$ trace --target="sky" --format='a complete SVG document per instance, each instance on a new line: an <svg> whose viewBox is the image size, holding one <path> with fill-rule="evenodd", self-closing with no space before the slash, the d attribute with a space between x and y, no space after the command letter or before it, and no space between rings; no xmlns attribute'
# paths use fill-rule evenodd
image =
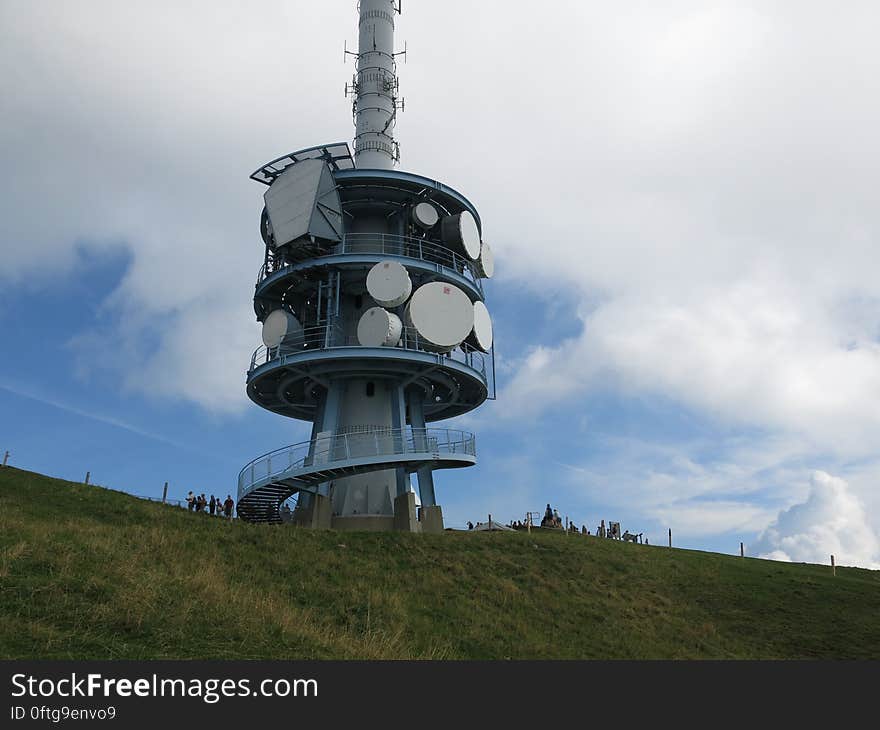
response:
<svg viewBox="0 0 880 730"><path fill-rule="evenodd" d="M496 258L496 275L486 288L496 338L497 399L448 424L477 433L478 466L436 474L437 492L449 527L487 518L508 521L551 505L591 531L604 518L661 545L670 528L679 547L747 555L880 569L880 282L877 250L880 237L880 53L874 40L880 12L876 3L663 1L519 3L409 0L397 24L397 41L408 50L399 76L406 107L397 125L403 169L445 182L476 204ZM247 177L259 165L294 150L353 137L343 45L357 46L355 0L228 2L0 0L0 447L14 466L124 490L137 495L183 497L189 489L233 496L238 469L265 451L308 438L308 426L263 411L248 400L243 387L251 353L261 343L251 299L263 252L258 227L264 188Z"/></svg>

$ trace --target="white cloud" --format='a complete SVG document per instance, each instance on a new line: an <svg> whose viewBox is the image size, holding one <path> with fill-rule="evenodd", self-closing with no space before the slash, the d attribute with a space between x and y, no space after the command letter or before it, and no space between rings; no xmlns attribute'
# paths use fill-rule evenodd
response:
<svg viewBox="0 0 880 730"><path fill-rule="evenodd" d="M856 565L880 570L880 541L870 525L862 503L851 491L847 481L818 470L812 477L810 491L806 501L794 505L780 513L775 522L764 531L750 551L768 559L828 564L833 554L838 565Z"/></svg>
<svg viewBox="0 0 880 730"><path fill-rule="evenodd" d="M811 300L809 292L800 292L782 275L765 273L714 288L695 283L688 291L663 293L625 292L605 302L583 316L584 334L555 348L536 348L527 356L501 396L511 407L509 417L564 401L580 390L616 386L631 392L662 394L686 405L741 424L782 429L844 453L871 453L880 424L880 347L870 331L878 322L864 323Z"/></svg>
<svg viewBox="0 0 880 730"><path fill-rule="evenodd" d="M754 525L765 522L769 511L764 507L746 502L726 500L712 500L704 502L676 506L672 508L656 510L655 517L661 525L674 525L674 538L680 535L695 538L720 535L726 533L742 534L754 530Z"/></svg>
<svg viewBox="0 0 880 730"><path fill-rule="evenodd" d="M689 539L731 533L741 536L754 533L769 524L781 506L802 496L801 473L796 444L768 436L760 446L736 437L712 439L656 439L652 441L630 438L594 438L598 454L589 458L583 465L556 463L566 469L552 480L559 487L564 487L566 495L622 512L639 523L648 522L663 529L671 527L675 535Z"/></svg>

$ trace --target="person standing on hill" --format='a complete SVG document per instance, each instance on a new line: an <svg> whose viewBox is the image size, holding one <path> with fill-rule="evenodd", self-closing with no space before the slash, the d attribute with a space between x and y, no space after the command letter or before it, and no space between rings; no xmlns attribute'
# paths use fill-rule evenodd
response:
<svg viewBox="0 0 880 730"><path fill-rule="evenodd" d="M189 511L193 511L195 507L195 497L192 491L190 490L186 498L187 505Z"/></svg>
<svg viewBox="0 0 880 730"><path fill-rule="evenodd" d="M233 512L234 505L234 501L232 500L231 495L228 495L224 503L224 513L226 518L231 520Z"/></svg>
<svg viewBox="0 0 880 730"><path fill-rule="evenodd" d="M212 493L210 498L209 505L209 511L211 516L215 515L216 505L217 507L217 501Z"/></svg>

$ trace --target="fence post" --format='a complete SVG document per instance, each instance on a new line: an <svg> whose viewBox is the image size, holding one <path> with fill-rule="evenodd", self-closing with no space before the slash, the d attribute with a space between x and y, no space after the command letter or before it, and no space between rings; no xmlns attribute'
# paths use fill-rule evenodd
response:
<svg viewBox="0 0 880 730"><path fill-rule="evenodd" d="M10 454L8 450L5 453L3 461L3 467L7 467L8 459Z"/></svg>
<svg viewBox="0 0 880 730"><path fill-rule="evenodd" d="M167 480L164 484L163 491L162 503L165 504L167 499L168 484Z"/></svg>
<svg viewBox="0 0 880 730"><path fill-rule="evenodd" d="M835 560L834 555L831 555L831 562L832 572L833 576L836 576L836 571Z"/></svg>
<svg viewBox="0 0 880 730"><path fill-rule="evenodd" d="M91 472L87 471L84 482L85 485L89 485L90 475L90 473Z"/></svg>
<svg viewBox="0 0 880 730"><path fill-rule="evenodd" d="M672 546L672 533L671 528L669 528L668 533L668 544L671 549Z"/></svg>

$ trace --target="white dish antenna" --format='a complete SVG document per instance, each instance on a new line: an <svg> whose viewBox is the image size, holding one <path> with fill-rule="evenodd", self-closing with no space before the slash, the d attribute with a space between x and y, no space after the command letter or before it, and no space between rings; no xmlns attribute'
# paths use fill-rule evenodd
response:
<svg viewBox="0 0 880 730"><path fill-rule="evenodd" d="M490 352L493 341L493 328L491 318L485 304L478 299L473 305L474 313L474 323L472 331L466 342L484 352Z"/></svg>
<svg viewBox="0 0 880 730"><path fill-rule="evenodd" d="M292 313L282 309L276 309L270 313L263 323L262 332L262 340L266 347L276 347L282 343L301 338L303 334L303 328L300 322Z"/></svg>
<svg viewBox="0 0 880 730"><path fill-rule="evenodd" d="M366 281L367 291L376 303L382 307L391 308L401 305L407 300L412 292L412 282L405 267L398 262L391 260L382 260L370 269Z"/></svg>
<svg viewBox="0 0 880 730"><path fill-rule="evenodd" d="M477 275L482 278L491 278L494 274L494 256L488 243L484 241L482 244L480 256L475 266Z"/></svg>
<svg viewBox="0 0 880 730"><path fill-rule="evenodd" d="M431 203L425 202L421 202L412 208L412 215L414 222L422 228L426 230L434 227L439 220L439 214L436 208Z"/></svg>
<svg viewBox="0 0 880 730"><path fill-rule="evenodd" d="M424 349L440 352L447 352L455 348L469 335L474 325L474 307L466 294L455 286L441 282L432 282L422 286L415 291L406 308L405 315L407 325L415 329L419 336L421 345Z"/></svg>
<svg viewBox="0 0 880 730"><path fill-rule="evenodd" d="M400 341L403 325L399 317L395 314L387 311L381 307L371 307L360 318L357 329L358 342L363 346L369 347L396 346Z"/></svg>
<svg viewBox="0 0 880 730"><path fill-rule="evenodd" d="M461 213L445 217L442 222L442 237L447 244L461 248L470 259L476 261L480 254L481 242L479 228L473 215L468 210Z"/></svg>

